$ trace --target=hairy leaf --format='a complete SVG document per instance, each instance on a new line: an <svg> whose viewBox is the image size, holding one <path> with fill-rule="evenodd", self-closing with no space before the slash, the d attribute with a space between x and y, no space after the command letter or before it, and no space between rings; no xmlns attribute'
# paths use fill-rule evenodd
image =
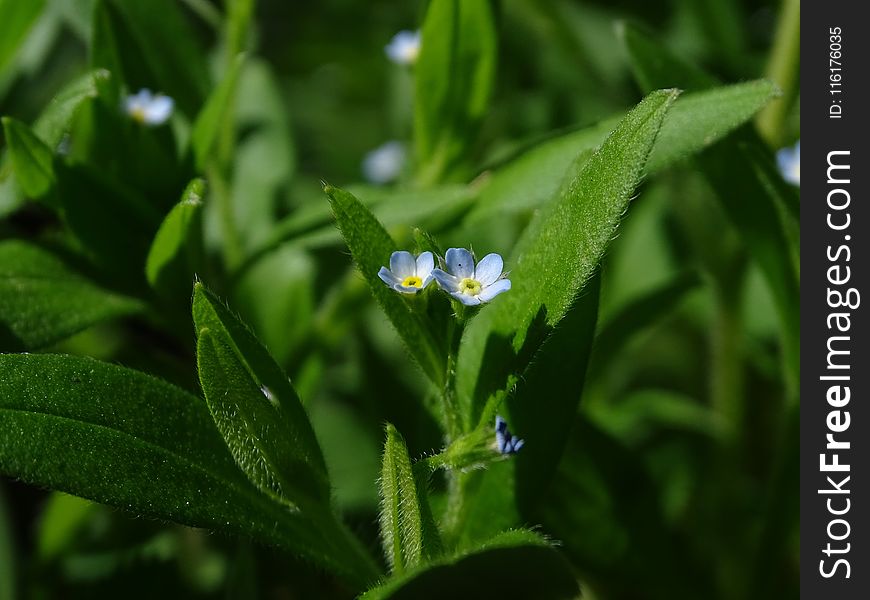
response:
<svg viewBox="0 0 870 600"><path fill-rule="evenodd" d="M419 479L415 476L404 440L394 426L387 423L380 483L381 510L380 519L380 530L386 556L394 574L419 567L427 559L440 552L440 542L430 511L427 498L428 470Z"/></svg>
<svg viewBox="0 0 870 600"><path fill-rule="evenodd" d="M513 289L484 310L470 323L461 343L456 376L458 397L463 407L465 430L486 425L514 375L523 370L550 330L562 319L585 283L591 277L625 210L638 182L664 117L677 95L676 91L660 91L649 95L623 120L597 152L576 168L558 196L532 222L518 243L510 264Z"/></svg>
<svg viewBox="0 0 870 600"><path fill-rule="evenodd" d="M280 546L339 573L354 585L364 585L376 576L375 567L356 543L339 524L323 518L315 522L258 492L239 471L212 422L205 404L199 399L167 383L138 372L86 358L55 355L12 355L0 355L0 449L0 472L34 484L78 495L141 515L243 535Z"/></svg>
<svg viewBox="0 0 870 600"><path fill-rule="evenodd" d="M324 460L305 411L289 380L255 336L216 298L198 282L194 287L193 312L198 337L197 354L200 381L210 410L217 426L238 465L254 484L263 491L298 505L311 506L327 506L329 501L329 484Z"/></svg>
<svg viewBox="0 0 870 600"><path fill-rule="evenodd" d="M555 194L571 164L581 152L594 150L618 124L618 118L611 118L593 126L553 138L535 146L503 166L496 169L485 183L477 203L465 220L469 223L475 223L505 211L514 212L536 208ZM708 91L687 93L679 97L668 112L647 165L648 172L659 171L717 141L750 119L778 93L774 85L764 80L719 87Z"/></svg>

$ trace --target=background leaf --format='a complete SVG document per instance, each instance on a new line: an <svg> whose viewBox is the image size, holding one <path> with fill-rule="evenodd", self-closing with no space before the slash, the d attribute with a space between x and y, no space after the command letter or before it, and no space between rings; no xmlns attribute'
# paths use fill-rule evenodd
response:
<svg viewBox="0 0 870 600"><path fill-rule="evenodd" d="M4 350L37 349L47 346L103 321L138 313L145 308L140 301L101 288L66 264L62 259L48 251L22 241L7 240L0 242L0 329L6 329L12 340L4 340Z"/></svg>
<svg viewBox="0 0 870 600"><path fill-rule="evenodd" d="M28 126L10 117L3 117L2 122L10 159L18 183L25 194L35 199L42 199L48 201L48 195L53 190L55 182L54 170L52 165L53 157L52 150L44 144Z"/></svg>
<svg viewBox="0 0 870 600"><path fill-rule="evenodd" d="M22 2L15 0L0 0L0 14L4 15L0 23L0 71L4 70L14 57L19 47L27 35L33 24L44 8L45 0L37 0Z"/></svg>
<svg viewBox="0 0 870 600"><path fill-rule="evenodd" d="M231 116L233 112L236 88L244 61L244 56L240 55L233 60L228 71L210 96L194 122L191 137L191 142L197 167L201 170L205 168L206 164L213 153L215 144L220 140L222 132L232 124Z"/></svg>
<svg viewBox="0 0 870 600"><path fill-rule="evenodd" d="M488 0L433 0L429 4L423 26L420 54L415 71L415 107L414 124L415 146L420 167L419 179L426 184L432 184L456 169L475 140L477 128L488 107L496 66L497 41L492 12Z"/></svg>
<svg viewBox="0 0 870 600"><path fill-rule="evenodd" d="M202 199L205 187L204 179L196 179L191 182L185 190L180 201L169 213L162 222L152 243L146 260L145 271L149 284L158 289L168 289L174 285L175 290L182 284L187 293L202 251L202 223L201 219ZM171 284L169 279L175 279Z"/></svg>

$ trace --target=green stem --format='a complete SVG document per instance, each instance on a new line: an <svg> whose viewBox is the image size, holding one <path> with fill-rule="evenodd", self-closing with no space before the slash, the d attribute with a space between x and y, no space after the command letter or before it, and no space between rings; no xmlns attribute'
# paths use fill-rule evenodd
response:
<svg viewBox="0 0 870 600"><path fill-rule="evenodd" d="M228 184L221 170L213 160L207 168L207 177L211 190L211 195L215 200L218 208L223 237L223 249L226 271L231 272L240 264L243 254L241 239L236 224L233 204Z"/></svg>
<svg viewBox="0 0 870 600"><path fill-rule="evenodd" d="M783 143L783 127L788 111L797 92L797 82L799 74L800 52L800 0L784 0L780 13L773 45L765 74L783 90L783 96L771 102L757 117L757 126L762 137L772 146L777 147Z"/></svg>

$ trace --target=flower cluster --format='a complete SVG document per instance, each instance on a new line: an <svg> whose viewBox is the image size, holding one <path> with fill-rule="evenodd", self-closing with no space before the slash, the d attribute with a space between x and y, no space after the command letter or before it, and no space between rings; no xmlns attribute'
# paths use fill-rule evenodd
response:
<svg viewBox="0 0 870 600"><path fill-rule="evenodd" d="M488 254L475 265L474 257L468 250L461 248L449 248L445 256L445 270L434 267L434 255L430 252L423 252L415 259L413 255L406 251L394 252L390 258L390 268L382 267L378 273L379 278L388 286L400 293L415 294L426 287L434 280L445 291L464 305L473 306L491 301L495 296L510 289L511 282L503 271L503 258L495 253Z"/></svg>
<svg viewBox="0 0 870 600"><path fill-rule="evenodd" d="M496 416L495 422L496 444L498 451L502 454L513 454L517 452L524 446L524 439L518 439L516 435L512 435L508 428L506 421L500 416Z"/></svg>

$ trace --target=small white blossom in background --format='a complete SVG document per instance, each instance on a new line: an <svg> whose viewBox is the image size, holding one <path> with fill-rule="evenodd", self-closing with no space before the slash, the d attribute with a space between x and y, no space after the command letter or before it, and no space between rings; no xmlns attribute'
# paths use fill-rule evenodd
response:
<svg viewBox="0 0 870 600"><path fill-rule="evenodd" d="M126 97L124 101L124 108L127 114L134 120L145 125L156 126L161 125L169 119L172 113L174 106L174 100L168 96L161 94L153 94L149 89L141 89L138 93Z"/></svg>
<svg viewBox="0 0 870 600"><path fill-rule="evenodd" d="M368 153L364 158L362 164L362 171L365 178L371 183L382 184L388 183L397 179L405 165L406 153L404 144L398 141L389 141Z"/></svg>
<svg viewBox="0 0 870 600"><path fill-rule="evenodd" d="M795 185L800 186L800 140L794 146L780 149L777 153L777 161L781 174L786 181Z"/></svg>
<svg viewBox="0 0 870 600"><path fill-rule="evenodd" d="M420 31L412 31L402 30L395 34L388 45L384 48L386 54L389 59L396 64L409 66L415 63L419 55L421 43L421 36Z"/></svg>
<svg viewBox="0 0 870 600"><path fill-rule="evenodd" d="M390 268L382 267L378 273L379 278L390 287L396 291L408 294L414 294L428 286L433 279L434 257L431 252L423 252L415 259L411 253L406 251L392 252L390 259Z"/></svg>
<svg viewBox="0 0 870 600"><path fill-rule="evenodd" d="M465 305L476 305L490 301L497 295L510 289L512 283L503 275L503 260L500 255L493 253L487 255L475 266L473 256L468 250L459 248L449 248L445 256L447 272L440 269L433 269L432 273L439 286Z"/></svg>
<svg viewBox="0 0 870 600"><path fill-rule="evenodd" d="M495 421L496 443L498 451L502 454L513 454L517 452L524 446L524 439L519 439L516 435L512 435L508 428L506 421L501 417L497 415Z"/></svg>

